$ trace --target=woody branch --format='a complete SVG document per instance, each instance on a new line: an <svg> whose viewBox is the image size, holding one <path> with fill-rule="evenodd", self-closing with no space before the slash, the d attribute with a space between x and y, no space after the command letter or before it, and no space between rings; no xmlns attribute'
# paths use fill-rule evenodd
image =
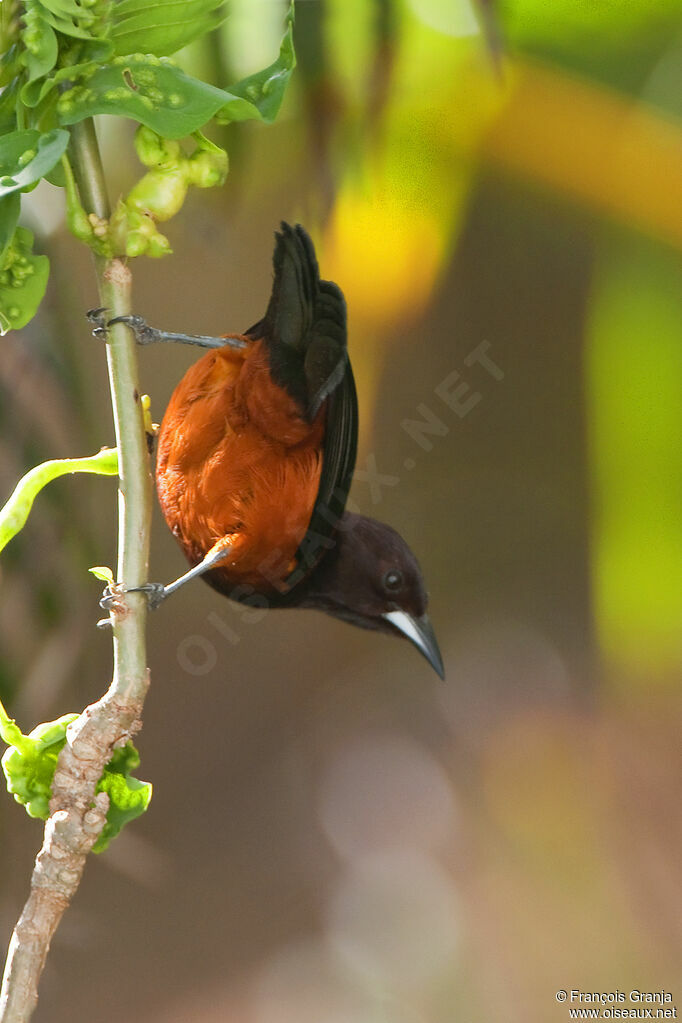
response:
<svg viewBox="0 0 682 1023"><path fill-rule="evenodd" d="M139 729L143 703L149 684L145 645L146 599L141 593L122 593L111 613L114 664L111 685L103 697L89 707L68 727L67 741L59 757L53 783L50 816L45 827L44 840L32 873L30 893L11 938L0 997L0 1023L21 1023L30 1019L37 1002L39 981L52 938L64 912L78 888L87 856L104 826L109 799L104 793L95 796L96 786L116 747L124 744ZM139 586L147 581L151 500L151 485L139 390L135 344L129 329L121 324L112 328L107 351L110 388L119 461L119 523L117 579L124 587ZM110 213L101 161L93 123L90 119L73 127L71 159L83 207L104 222ZM96 257L96 270L101 304L115 316L130 314L131 274L122 260Z"/></svg>

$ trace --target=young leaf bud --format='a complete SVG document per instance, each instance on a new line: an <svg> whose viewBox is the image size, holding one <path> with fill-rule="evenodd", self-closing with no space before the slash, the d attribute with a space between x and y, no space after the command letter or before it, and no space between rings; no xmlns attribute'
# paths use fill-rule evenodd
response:
<svg viewBox="0 0 682 1023"><path fill-rule="evenodd" d="M181 209L187 192L188 180L187 161L183 159L182 164L172 169L150 171L135 185L127 197L126 204L129 209L148 214L158 221L168 220Z"/></svg>
<svg viewBox="0 0 682 1023"><path fill-rule="evenodd" d="M179 141L165 139L144 125L140 125L136 131L135 140L135 147L138 158L145 166L152 168L166 168L175 166L184 158Z"/></svg>

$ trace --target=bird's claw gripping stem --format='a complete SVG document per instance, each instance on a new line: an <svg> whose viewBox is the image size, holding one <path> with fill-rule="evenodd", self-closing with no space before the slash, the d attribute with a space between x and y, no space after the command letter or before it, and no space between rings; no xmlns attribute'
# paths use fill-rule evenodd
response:
<svg viewBox="0 0 682 1023"><path fill-rule="evenodd" d="M107 341L109 327L117 323L123 323L129 326L134 333L136 342L141 345L149 344L162 340L165 335L160 331L149 326L142 316L134 315L125 315L107 319L105 315L109 310L104 307L89 310L85 315L93 327L93 336Z"/></svg>
<svg viewBox="0 0 682 1023"><path fill-rule="evenodd" d="M225 536L214 544L202 561L178 578L166 585L152 582L133 587L126 587L122 585L107 586L100 601L100 606L109 612L122 610L121 599L126 593L141 592L147 594L148 604L151 610L156 609L167 597L193 579L202 575L229 556L232 548L232 536Z"/></svg>
<svg viewBox="0 0 682 1023"><path fill-rule="evenodd" d="M92 334L95 338L107 341L107 323L104 314L109 311L104 307L89 309L85 316L93 326Z"/></svg>
<svg viewBox="0 0 682 1023"><path fill-rule="evenodd" d="M137 587L128 588L126 592L141 592L147 595L148 605L152 611L159 607L169 594L166 586L161 583L148 583Z"/></svg>
<svg viewBox="0 0 682 1023"><path fill-rule="evenodd" d="M104 591L99 603L103 609L109 611L116 610L120 603L121 598L124 594L134 592L141 592L147 595L149 609L155 610L168 596L167 588L162 583L148 583L135 587L107 586Z"/></svg>
<svg viewBox="0 0 682 1023"><path fill-rule="evenodd" d="M242 349L248 346L248 342L239 338L205 336L163 331L148 325L145 319L138 315L121 315L107 320L104 315L109 311L103 307L90 310L86 315L93 327L92 333L96 338L106 340L108 336L108 328L115 324L121 323L127 325L132 331L138 345L146 345L159 342L177 342L212 349L227 347Z"/></svg>
<svg viewBox="0 0 682 1023"><path fill-rule="evenodd" d="M144 319L144 318L138 315L124 315L111 318L106 325L108 328L117 323L123 323L130 327L135 337L136 343L140 345L145 345L154 343L163 340L163 332L149 326Z"/></svg>

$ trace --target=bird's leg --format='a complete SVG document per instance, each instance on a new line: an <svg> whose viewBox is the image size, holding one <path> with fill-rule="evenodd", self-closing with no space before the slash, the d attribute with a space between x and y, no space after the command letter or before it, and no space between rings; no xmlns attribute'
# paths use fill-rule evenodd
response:
<svg viewBox="0 0 682 1023"><path fill-rule="evenodd" d="M122 592L143 592L147 595L150 608L155 609L169 596L187 583L208 571L229 555L233 545L231 537L223 537L211 548L202 561L187 572L167 585L159 583L149 583L134 587L107 587L100 601L100 606L107 610L111 610Z"/></svg>
<svg viewBox="0 0 682 1023"><path fill-rule="evenodd" d="M106 340L108 329L112 324L123 323L130 327L134 334L137 344L146 345L158 342L172 342L183 343L208 348L221 348L226 346L237 349L247 348L248 342L238 338L205 336L162 331L156 328L150 327L142 317L136 315L120 316L107 320L104 314L108 311L103 308L89 310L86 317L93 325L93 336Z"/></svg>

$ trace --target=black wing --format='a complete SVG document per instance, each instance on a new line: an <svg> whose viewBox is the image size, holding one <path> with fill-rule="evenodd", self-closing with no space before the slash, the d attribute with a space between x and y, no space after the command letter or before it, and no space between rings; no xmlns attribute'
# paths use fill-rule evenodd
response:
<svg viewBox="0 0 682 1023"><path fill-rule="evenodd" d="M356 457L358 436L358 408L356 390L350 363L348 359L340 382L328 398L327 422L322 468L318 491L308 528L297 553L297 566L285 582L288 592L311 573L325 556L335 545L335 538L345 507L352 480Z"/></svg>

